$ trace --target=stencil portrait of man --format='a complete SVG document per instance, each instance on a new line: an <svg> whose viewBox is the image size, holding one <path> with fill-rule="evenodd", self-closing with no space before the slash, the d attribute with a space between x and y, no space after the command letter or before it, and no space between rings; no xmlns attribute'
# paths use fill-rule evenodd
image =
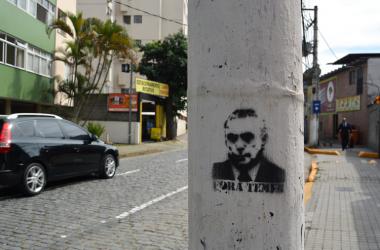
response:
<svg viewBox="0 0 380 250"><path fill-rule="evenodd" d="M224 124L225 134L225 144L227 148L227 159L223 162L213 163L212 176L214 180L228 180L242 182L282 183L285 181L285 171L265 157L265 147L268 137L265 121L259 118L254 109L238 109L231 113L228 117Z"/></svg>

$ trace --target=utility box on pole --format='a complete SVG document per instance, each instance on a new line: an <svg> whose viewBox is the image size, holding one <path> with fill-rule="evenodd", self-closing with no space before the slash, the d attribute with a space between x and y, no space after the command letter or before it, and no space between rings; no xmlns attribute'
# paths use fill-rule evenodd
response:
<svg viewBox="0 0 380 250"><path fill-rule="evenodd" d="M300 250L304 248L303 167L303 95L301 57L301 24L300 1L296 0L268 1L264 0L240 1L221 0L215 1L195 1L189 1L189 79L188 89L189 111L189 249L226 250L234 249L251 250Z"/></svg>

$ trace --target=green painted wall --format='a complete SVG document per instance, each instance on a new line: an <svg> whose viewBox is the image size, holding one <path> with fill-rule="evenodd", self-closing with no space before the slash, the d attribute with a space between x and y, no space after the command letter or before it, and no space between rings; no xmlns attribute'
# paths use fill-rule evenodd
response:
<svg viewBox="0 0 380 250"><path fill-rule="evenodd" d="M34 102L39 103L53 103L52 89L53 87L53 80L49 78L45 77L19 69L0 64L0 97L4 97L14 99Z"/></svg>
<svg viewBox="0 0 380 250"><path fill-rule="evenodd" d="M6 0L0 0L0 30L12 35L48 52L53 52L55 45L55 36L54 31L49 38L46 32L46 25L27 13L10 3ZM54 3L56 1L50 1Z"/></svg>

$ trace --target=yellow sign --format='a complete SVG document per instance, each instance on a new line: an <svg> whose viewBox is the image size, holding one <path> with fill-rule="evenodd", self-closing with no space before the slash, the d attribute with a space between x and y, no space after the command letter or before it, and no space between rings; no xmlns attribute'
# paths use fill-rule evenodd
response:
<svg viewBox="0 0 380 250"><path fill-rule="evenodd" d="M352 111L356 111L360 110L360 95L356 95L358 96L354 96L342 98L338 98L336 101L336 111L339 112Z"/></svg>
<svg viewBox="0 0 380 250"><path fill-rule="evenodd" d="M166 84L161 83L153 81L146 80L137 78L136 81L136 91L139 92L154 95L158 96L167 97L169 96L169 86Z"/></svg>

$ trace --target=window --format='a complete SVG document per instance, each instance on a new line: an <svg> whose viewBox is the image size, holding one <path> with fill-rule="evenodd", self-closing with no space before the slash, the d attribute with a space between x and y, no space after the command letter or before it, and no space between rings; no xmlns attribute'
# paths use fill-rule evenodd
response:
<svg viewBox="0 0 380 250"><path fill-rule="evenodd" d="M78 140L86 140L90 139L89 134L85 131L77 126L73 124L71 124L67 122L61 121L61 124L65 135L69 137L69 139Z"/></svg>
<svg viewBox="0 0 380 250"><path fill-rule="evenodd" d="M35 18L45 23L46 24L51 24L55 17L55 13L56 9L55 5L46 0L7 0L10 2L15 5L19 8L28 13Z"/></svg>
<svg viewBox="0 0 380 250"><path fill-rule="evenodd" d="M357 70L356 75L357 73L357 95L361 95L363 92L363 71L362 67L359 67Z"/></svg>
<svg viewBox="0 0 380 250"><path fill-rule="evenodd" d="M142 22L142 15L135 15L134 18L134 23L136 23L141 24Z"/></svg>
<svg viewBox="0 0 380 250"><path fill-rule="evenodd" d="M64 137L62 132L57 121L53 120L36 120L36 134L41 137L46 138L62 138Z"/></svg>
<svg viewBox="0 0 380 250"><path fill-rule="evenodd" d="M13 45L9 44L7 44L6 47L6 63L14 66L16 65L16 60L15 62L16 54L16 49Z"/></svg>
<svg viewBox="0 0 380 250"><path fill-rule="evenodd" d="M356 83L356 72L357 71L353 70L349 72L349 84L352 85Z"/></svg>
<svg viewBox="0 0 380 250"><path fill-rule="evenodd" d="M129 15L124 15L123 17L123 21L124 23L129 25L130 23L131 25L131 16Z"/></svg>
<svg viewBox="0 0 380 250"><path fill-rule="evenodd" d="M17 138L29 137L33 137L35 136L34 127L34 120L27 120L29 121L24 121L18 122L16 123L12 132L12 137Z"/></svg>
<svg viewBox="0 0 380 250"><path fill-rule="evenodd" d="M41 50L33 47L26 43L4 33L0 33L0 63L5 63L9 65L15 66L19 68L25 69L32 72L46 76L51 76L51 68L52 56L48 53L44 52Z"/></svg>
<svg viewBox="0 0 380 250"><path fill-rule="evenodd" d="M1 40L0 42L0 62L3 62L4 58L3 56L4 50L4 44Z"/></svg>
<svg viewBox="0 0 380 250"><path fill-rule="evenodd" d="M17 0L17 4L19 8L23 9L25 12L27 9L27 0Z"/></svg>
<svg viewBox="0 0 380 250"><path fill-rule="evenodd" d="M39 4L37 4L37 19L44 23L47 23L47 11L44 7Z"/></svg>

